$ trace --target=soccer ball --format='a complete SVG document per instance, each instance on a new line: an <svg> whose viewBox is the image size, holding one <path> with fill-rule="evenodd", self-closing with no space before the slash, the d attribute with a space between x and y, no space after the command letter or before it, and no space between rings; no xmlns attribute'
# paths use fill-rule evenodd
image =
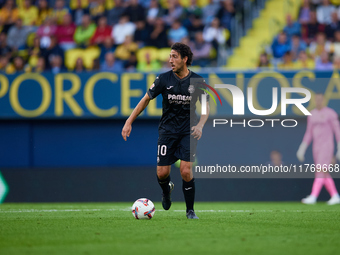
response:
<svg viewBox="0 0 340 255"><path fill-rule="evenodd" d="M137 219L151 219L153 216L155 212L155 207L152 201L146 198L140 198L135 201L132 207L132 212L133 216Z"/></svg>

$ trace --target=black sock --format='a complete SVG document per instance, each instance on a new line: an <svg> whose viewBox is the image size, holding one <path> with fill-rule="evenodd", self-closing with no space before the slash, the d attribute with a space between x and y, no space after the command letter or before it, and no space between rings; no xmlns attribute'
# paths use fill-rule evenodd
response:
<svg viewBox="0 0 340 255"><path fill-rule="evenodd" d="M183 184L182 189L183 191L186 204L186 208L187 213L189 210L194 210L195 191L195 180L194 178L188 182L185 182L183 179Z"/></svg>
<svg viewBox="0 0 340 255"><path fill-rule="evenodd" d="M158 175L157 178L158 182L161 187L163 191L163 194L167 195L167 193L168 195L170 190L169 183L171 179L170 178L170 174L168 177L162 180L158 178Z"/></svg>

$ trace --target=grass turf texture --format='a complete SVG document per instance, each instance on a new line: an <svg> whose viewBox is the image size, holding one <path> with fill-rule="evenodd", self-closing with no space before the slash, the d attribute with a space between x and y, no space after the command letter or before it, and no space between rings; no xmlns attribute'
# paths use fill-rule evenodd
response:
<svg viewBox="0 0 340 255"><path fill-rule="evenodd" d="M161 204L155 202L156 210L154 218L150 220L135 220L129 208L132 203L89 203L51 204L0 204L0 254L101 254L262 254L339 254L340 248L340 225L339 221L340 211L340 206L328 206L324 203L310 206L294 203L196 203L195 208L200 220L186 220L184 209L184 203L175 202L169 211L160 210Z"/></svg>

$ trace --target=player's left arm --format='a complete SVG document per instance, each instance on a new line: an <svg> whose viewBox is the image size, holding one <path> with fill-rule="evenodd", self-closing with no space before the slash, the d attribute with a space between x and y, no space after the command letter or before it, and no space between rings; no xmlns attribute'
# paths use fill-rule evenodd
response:
<svg viewBox="0 0 340 255"><path fill-rule="evenodd" d="M205 124L209 116L209 112L210 108L209 109L209 105L207 102L206 107L206 114L201 114L199 123L191 128L193 132L192 132L191 136L192 135L198 140L200 139L202 135L202 131Z"/></svg>
<svg viewBox="0 0 340 255"><path fill-rule="evenodd" d="M334 132L337 143L337 150L336 157L340 162L340 124L339 122L337 113L334 111L332 111L331 114L330 119L331 117L330 121L333 131Z"/></svg>

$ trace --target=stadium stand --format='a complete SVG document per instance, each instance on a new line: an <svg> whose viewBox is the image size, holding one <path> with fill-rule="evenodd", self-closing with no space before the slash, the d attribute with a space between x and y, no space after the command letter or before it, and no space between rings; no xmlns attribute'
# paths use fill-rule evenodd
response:
<svg viewBox="0 0 340 255"><path fill-rule="evenodd" d="M51 71L53 66L61 59L62 67L55 70L74 70L78 59L82 59L85 70L92 71L94 61L97 67L105 64L105 57L107 53L112 53L118 66L122 66L122 71L126 70L155 71L167 66L167 52L173 41L182 40L198 47L205 46L204 66L217 66L218 52L226 49L226 45L230 45L230 32L235 13L238 11L234 2L230 0L223 1L215 0L151 0L147 1L129 0L35 0L3 0L0 5L0 52L1 56L0 71L7 73L12 73L19 70L32 71ZM15 60L18 63L23 61L24 68L16 68ZM203 42L197 42L195 38L202 38L203 32ZM151 53L150 47L154 47Z"/></svg>
<svg viewBox="0 0 340 255"><path fill-rule="evenodd" d="M167 56L169 48L174 41L181 41L189 44L196 51L197 59L193 59L196 67L218 67L232 69L281 68L285 69L314 68L321 70L331 68L332 64L340 62L340 25L339 18L340 12L339 1L335 0L312 1L308 0L245 0L241 1L225 0L153 0L146 1L127 0L3 0L0 6L0 72L11 73L16 72L15 61L19 57L24 61L24 71L50 71L53 59L57 54L62 60L62 69L72 71L80 51L90 57L82 57L85 69L90 72L95 66L99 67L105 63L105 55L112 52L117 66L121 66L120 70L156 71L167 67Z"/></svg>

